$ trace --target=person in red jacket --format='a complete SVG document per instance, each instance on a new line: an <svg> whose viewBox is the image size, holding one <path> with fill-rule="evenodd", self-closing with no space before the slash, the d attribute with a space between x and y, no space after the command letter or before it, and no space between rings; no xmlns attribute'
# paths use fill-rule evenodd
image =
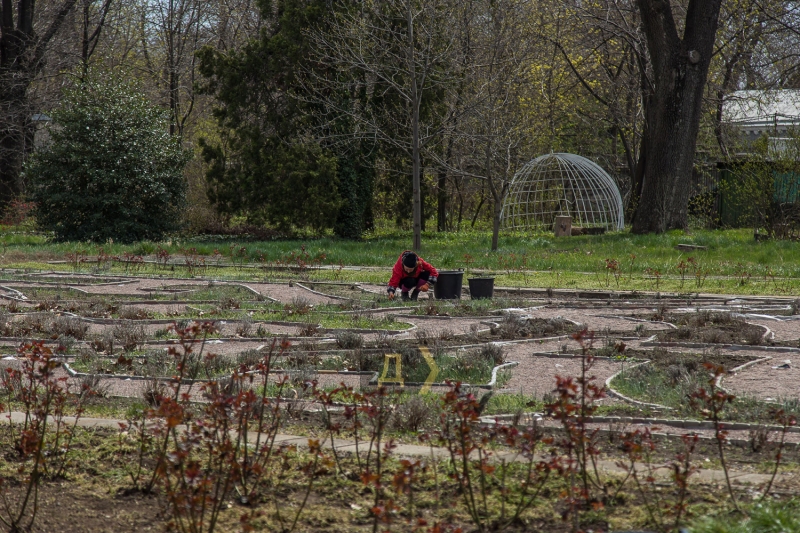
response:
<svg viewBox="0 0 800 533"><path fill-rule="evenodd" d="M391 277L387 288L389 300L395 297L397 288L401 289L401 296L404 301L411 300L416 300L420 291L426 292L437 282L438 273L435 268L413 252L407 250L402 253L393 268Z"/></svg>

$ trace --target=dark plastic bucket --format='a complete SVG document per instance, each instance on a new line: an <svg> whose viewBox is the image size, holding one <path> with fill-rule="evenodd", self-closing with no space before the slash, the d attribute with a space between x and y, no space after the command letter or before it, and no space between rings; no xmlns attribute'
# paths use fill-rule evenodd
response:
<svg viewBox="0 0 800 533"><path fill-rule="evenodd" d="M491 299L493 295L494 278L470 278L468 280L470 295L471 299L475 300L480 299Z"/></svg>
<svg viewBox="0 0 800 533"><path fill-rule="evenodd" d="M463 271L439 271L438 279L434 287L434 295L436 299L460 299L461 295L463 279Z"/></svg>

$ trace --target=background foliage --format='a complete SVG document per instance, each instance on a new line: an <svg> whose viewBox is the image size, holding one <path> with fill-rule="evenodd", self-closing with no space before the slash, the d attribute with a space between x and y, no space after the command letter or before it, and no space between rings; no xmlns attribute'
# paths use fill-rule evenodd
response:
<svg viewBox="0 0 800 533"><path fill-rule="evenodd" d="M634 212L641 184L649 61L638 2L632 0L580 3L563 1L411 0L364 4L345 0L130 0L61 0L46 4L27 1L11 6L14 17L22 4L32 6L32 35L37 35L41 58L16 74L0 66L15 104L0 102L0 160L6 156L6 132L15 132L14 148L27 158L42 145L35 117L60 107L65 85L77 89L88 73L126 72L150 100L167 111L167 133L199 157L184 168L189 204L184 216L191 233L219 233L237 227L262 229L283 234L310 232L358 238L384 220L410 228L413 166L410 117L419 106L422 223L446 231L491 227L503 186L518 166L548 151L572 151L593 159L610 172L619 185L629 214ZM758 154L724 118L724 103L736 89L763 91L800 88L796 64L784 51L798 48L800 6L778 0L724 1L702 111L696 167L709 168L692 177L692 206L702 205L702 224L726 223L706 210L715 209L725 186L715 164L732 162L742 154ZM30 171L11 188L31 195ZM682 2L670 2L679 27L686 17ZM416 79L420 98L410 97Z"/></svg>
<svg viewBox="0 0 800 533"><path fill-rule="evenodd" d="M40 226L55 233L56 239L103 242L110 239L125 242L163 238L165 234L177 230L184 202L185 188L183 169L189 158L178 138L169 136L167 115L130 84L118 78L111 78L106 80L88 79L65 93L61 107L53 113L52 144L32 157L25 171L31 182L30 195L36 205L35 215Z"/></svg>

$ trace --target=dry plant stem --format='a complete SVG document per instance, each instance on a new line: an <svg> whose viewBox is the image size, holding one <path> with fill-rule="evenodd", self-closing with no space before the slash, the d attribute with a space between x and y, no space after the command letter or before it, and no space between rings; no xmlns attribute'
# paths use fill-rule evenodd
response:
<svg viewBox="0 0 800 533"><path fill-rule="evenodd" d="M321 453L319 442L309 439L308 443L310 451L314 456L314 458L307 472L308 480L304 497L296 513L291 526L286 533L293 532L306 505L312 490Z"/></svg>
<svg viewBox="0 0 800 533"><path fill-rule="evenodd" d="M479 515L471 478L469 463L469 455L474 448L468 441L466 436L468 435L469 429L464 427L463 420L458 420L462 426L459 430L460 449L462 474L462 484L466 485L466 489L464 493L465 498L468 498L467 504L473 519L474 523L478 526L480 531L483 531L482 522Z"/></svg>
<svg viewBox="0 0 800 533"><path fill-rule="evenodd" d="M353 434L354 440L355 456L359 471L363 471L359 449L359 445L360 441L359 436L361 426L358 417L359 407L358 409L359 403L363 403L363 398L359 393L358 395L351 391L350 392L350 396L352 400L350 411L346 411L346 416L351 415L353 419Z"/></svg>
<svg viewBox="0 0 800 533"><path fill-rule="evenodd" d="M460 486L464 504L476 528L480 531L486 530L482 516L486 516L489 511L486 502L487 486L484 475L492 468L487 464L488 453L482 449L483 442L475 439L473 435L474 425L478 420L482 405L470 394L461 393L461 383L456 383L443 397L442 429L439 433L438 439L447 449L449 453L453 472L452 476ZM472 472L475 467L480 473L477 483L481 491L481 501L477 501L475 483ZM479 455L474 467L471 465L470 456L473 452Z"/></svg>
<svg viewBox="0 0 800 533"><path fill-rule="evenodd" d="M288 457L288 453L296 450L296 446L290 446L282 445L279 450L282 460L280 472L278 476L278 481L277 486L282 486L285 480L286 474L290 468ZM280 503L277 498L273 498L273 502L275 507L275 515L281 526L281 530L285 529L284 521L281 515L281 508Z"/></svg>
<svg viewBox="0 0 800 533"><path fill-rule="evenodd" d="M539 462L535 471L534 466L536 449L542 437L535 427L521 435L517 429L513 427L509 429L503 428L499 437L505 436L505 442L521 453L527 459L526 472L518 502L515 507L513 516L507 519L505 513L506 502L510 500L511 491L506 488L507 465L505 460L502 461L502 482L501 486L502 512L496 528L501 530L518 523L522 513L533 505L549 478L550 472L554 469L554 465L543 462ZM536 483L534 472L543 472ZM535 486L533 492L529 493L531 486Z"/></svg>
<svg viewBox="0 0 800 533"><path fill-rule="evenodd" d="M440 487L438 475L438 468L439 464L434 455L434 448L432 443L430 447L431 453L431 463L433 466L435 493L436 497L434 507L434 515L436 518L437 524L440 517L440 500L441 495L440 492Z"/></svg>
<svg viewBox="0 0 800 533"><path fill-rule="evenodd" d="M482 448L479 447L477 451L478 453L478 462L480 466L479 471L480 489L484 515L488 515L487 494L486 473L487 469L486 467L487 459Z"/></svg>
<svg viewBox="0 0 800 533"><path fill-rule="evenodd" d="M726 484L732 502L736 510L741 513L741 510L734 492L730 478L724 450L724 441L726 438L722 430L720 420L715 416L714 422L715 430L715 439L717 443L718 452L722 468L725 476Z"/></svg>
<svg viewBox="0 0 800 533"><path fill-rule="evenodd" d="M735 396L729 394L719 387L719 382L726 373L724 367L706 362L703 366L711 373L708 382L708 390L701 388L690 396L691 405L713 423L715 432L715 439L717 443L717 448L727 487L733 505L737 512L742 512L739 506L731 483L724 451L724 443L727 438L727 433L722 426L721 414L726 404L734 402Z"/></svg>
<svg viewBox="0 0 800 533"><path fill-rule="evenodd" d="M522 513L533 505L539 497L539 495L549 479L552 468L549 467L545 469L545 472L534 492L528 496L528 489L533 472L533 452L532 450L528 468L528 473L526 477L525 488L521 496L513 517L509 520L509 525L519 521Z"/></svg>
<svg viewBox="0 0 800 533"><path fill-rule="evenodd" d="M332 422L330 413L327 408L327 404L323 403L323 411L325 419L326 427L327 427L330 439L330 443L332 452L338 473L340 473L343 471L339 457L338 453L336 450L334 435L337 431L335 426Z"/></svg>
<svg viewBox="0 0 800 533"><path fill-rule="evenodd" d="M39 485L43 477L64 477L68 464L69 453L75 428L83 412L83 402L93 394L87 387L75 396L75 422L71 427L64 423L64 418L69 396L65 377L56 377L55 370L60 367L60 362L55 359L51 350L40 342L24 344L17 351L23 361L21 369L7 368L2 378L9 400L17 400L22 403L24 411L24 421L19 431L15 431L15 424L9 424L8 430L19 458L18 474L25 474L27 468L31 468L26 476L24 495L20 501L11 502L2 486L3 513L0 513L0 521L12 532L28 531L33 526L38 510ZM54 432L52 440L48 441L48 432ZM49 419L53 419L54 429L50 429Z"/></svg>
<svg viewBox="0 0 800 533"><path fill-rule="evenodd" d="M787 415L782 409L776 411L772 417L782 425L781 437L779 443L778 449L775 456L775 464L768 483L759 501L762 502L770 492L780 466L785 445L785 439L789 428L797 424L797 418L793 415Z"/></svg>
<svg viewBox="0 0 800 533"><path fill-rule="evenodd" d="M587 431L586 421L596 410L598 400L605 396L605 390L594 383L596 377L589 375L595 360L592 352L593 334L584 329L572 336L581 346L582 352L580 377L576 378L556 376L557 401L546 406L553 417L561 422L564 432L564 438L559 444L566 454L565 462L567 474L564 479L567 483L566 496L570 516L573 521L573 529L579 530L579 513L584 506L590 504L595 507L603 505L591 495L593 487L606 493L606 488L601 480L596 460L598 452L596 446L597 430L591 432Z"/></svg>
<svg viewBox="0 0 800 533"><path fill-rule="evenodd" d="M140 483L141 476L144 468L144 462L152 444L152 436L146 428L147 412L144 408L141 412L141 418L135 420L130 418L126 424L120 424L120 434L119 436L121 448L121 441L124 431L129 431L133 430L137 431L138 437L137 462L135 469L126 469L133 485L135 490L141 490Z"/></svg>
<svg viewBox="0 0 800 533"><path fill-rule="evenodd" d="M188 393L181 393L181 386L185 378L188 367L188 359L193 350L192 345L196 343L197 337L202 333L201 348L198 358L202 356L208 334L215 329L211 323L199 324L195 323L185 328L178 328L174 322L168 329L176 332L180 339L181 352L174 347L169 347L169 352L176 360L177 375L173 376L172 383L173 393L171 398L162 399L157 410L148 412L148 418L159 418L159 425L166 423L166 427L157 428L156 432L163 431L163 436L156 451L156 465L150 480L143 491L150 493L164 470L170 439L176 449L179 445L178 426L187 421L183 403L188 402Z"/></svg>
<svg viewBox="0 0 800 533"><path fill-rule="evenodd" d="M677 462L673 464L673 480L679 488L679 494L676 506L676 516L673 529L679 529L686 505L689 493L688 479L695 470L691 463L691 459L699 439L698 435L695 434L691 435L683 435L682 438L685 446L685 450L683 454L679 454Z"/></svg>
<svg viewBox="0 0 800 533"><path fill-rule="evenodd" d="M369 457L374 441L376 448L376 466L374 490L374 508L378 508L383 495L382 478L383 459L381 451L381 443L385 427L385 400L387 392L383 387L379 387L376 393L378 400L377 410L375 414L373 435L370 444L370 451L368 452L367 465L369 465ZM374 513L373 528L373 533L377 533L378 530L379 518L378 514Z"/></svg>
<svg viewBox="0 0 800 533"><path fill-rule="evenodd" d="M170 435L169 446L156 473L163 484L171 518L168 526L184 533L213 533L222 510L226 508L228 495L236 488L243 503L249 503L271 476L270 460L273 456L275 438L280 426L280 401L270 402L266 395L270 367L275 345L253 369L244 365L232 374L230 383L222 387L218 381L210 381L202 386L202 391L208 400L195 415L186 408L189 400L188 393L181 393L179 401L166 398L158 413L166 418L166 426L160 429ZM179 331L185 353L177 354L179 378L192 351L193 340L210 332L212 327L209 323L194 325ZM310 482L303 504L295 516L291 528L295 527L308 499L321 455L318 451L314 459L306 468ZM252 383L257 374L265 381L260 396L251 387L245 388L245 382ZM256 445L251 452L248 440L248 430L252 424L256 426ZM243 527L251 529L250 522L256 515L255 510L242 516ZM282 447L280 452L283 457L282 474L288 472L292 467ZM178 430L178 425L184 425L186 429ZM284 523L277 508L278 519Z"/></svg>
<svg viewBox="0 0 800 533"><path fill-rule="evenodd" d="M632 478L651 522L662 532L666 533L670 528L665 525L661 499L658 491L653 490L652 485L655 479L651 453L655 448L649 428L638 430L624 434L622 438L622 447L628 458L630 464L626 466L623 461L617 462L618 466L625 467L628 471L626 477L620 484L614 496L616 498L629 478ZM636 467L638 461L645 465L645 478L647 485L640 479L639 472Z"/></svg>
<svg viewBox="0 0 800 533"><path fill-rule="evenodd" d="M340 388L335 389L329 393L317 389L316 379L312 384L313 394L322 405L324 422L329 435L331 448L337 470L340 475L343 471L338 453L336 449L334 435L341 431L341 426L332 422L331 414L328 409L328 406L333 404L335 396L340 393L345 394L351 393L352 389L348 388L343 382Z"/></svg>
<svg viewBox="0 0 800 533"><path fill-rule="evenodd" d="M506 508L506 475L506 471L507 465L505 459L501 459L501 477L500 481L501 493L502 496L501 501L501 520L505 520Z"/></svg>
<svg viewBox="0 0 800 533"><path fill-rule="evenodd" d="M257 423L256 428L256 439L254 447L255 459L250 459L250 448L248 444L248 434L250 421L243 410L240 416L240 437L245 434L240 443L243 455L241 473L237 488L242 498L246 498L248 504L260 487L258 482L250 484L249 476L254 471L265 472L273 456L274 445L281 422L281 400L283 389L287 381L286 376L278 382L278 390L275 402L271 406L271 410L266 408L271 405L267 393L267 386L277 341L273 340L271 347L265 356L256 367L263 383L263 387L256 408ZM270 411L270 421L269 426L266 420L266 414ZM253 374L248 374L252 384ZM281 345L281 353L286 349Z"/></svg>

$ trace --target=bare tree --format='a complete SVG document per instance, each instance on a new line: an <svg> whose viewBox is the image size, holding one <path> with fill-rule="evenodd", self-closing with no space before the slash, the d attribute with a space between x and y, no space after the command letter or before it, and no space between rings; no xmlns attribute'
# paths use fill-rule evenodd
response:
<svg viewBox="0 0 800 533"><path fill-rule="evenodd" d="M412 162L413 202L413 249L420 250L422 221L421 196L422 152L440 137L443 129L444 113L435 105L453 81L449 68L452 63L453 45L446 37L445 29L451 20L457 3L451 0L432 0L419 3L412 0L387 0L362 9L346 4L331 15L328 26L313 32L312 39L319 62L330 70L310 72L308 88L324 110L323 124L333 124L345 117L355 125L345 136L377 141L405 153ZM335 141L328 128L327 139ZM343 135L338 129L334 135Z"/></svg>
<svg viewBox="0 0 800 533"><path fill-rule="evenodd" d="M544 35L560 51L559 55L579 82L581 89L594 101L596 110L585 103L581 106L582 112L600 131L607 131L611 146L610 160L618 167L623 166L627 169L627 182L622 187L623 197L635 202L640 194L644 168L644 125L643 107L649 62L645 38L641 30L641 21L637 7L629 0L602 0L572 9L565 24L568 28L559 39Z"/></svg>
<svg viewBox="0 0 800 533"><path fill-rule="evenodd" d="M33 132L31 117L33 112L29 100L29 88L43 69L45 54L51 42L61 28L78 0L63 0L42 6L36 4L34 0L19 0L15 6L11 0L3 0L0 4L0 206L5 206L22 191L20 175L25 154L31 149Z"/></svg>
<svg viewBox="0 0 800 533"><path fill-rule="evenodd" d="M95 51L100 40L101 33L104 28L109 11L113 3L113 0L103 0L100 3L95 0L81 0L81 78L83 79L87 76L89 67L90 60Z"/></svg>
<svg viewBox="0 0 800 533"><path fill-rule="evenodd" d="M214 37L213 43L218 50L227 50L235 48L245 43L248 39L257 37L259 31L263 23L261 11L257 6L255 0L215 0L209 7L211 24L210 29Z"/></svg>
<svg viewBox="0 0 800 533"><path fill-rule="evenodd" d="M147 71L155 79L165 95L171 118L170 133L183 136L185 127L194 109L196 94L194 89L197 70L197 58L196 53L204 44L212 39L209 29L210 15L209 2L202 0L145 0L141 6L141 48Z"/></svg>
<svg viewBox="0 0 800 533"><path fill-rule="evenodd" d="M523 102L529 94L527 73L537 50L535 46L537 32L530 22L533 18L532 3L527 0L474 0L466 3L465 8L473 17L468 26L472 28L471 47L474 58L468 62L466 91L460 97L464 102L464 116L448 134L455 142L454 173L485 181L493 206L492 250L497 250L498 246L501 214L504 200L511 182L519 166L530 158L530 128ZM440 166L451 167L451 160L439 160Z"/></svg>
<svg viewBox="0 0 800 533"><path fill-rule="evenodd" d="M724 104L734 91L741 89L757 89L765 91L799 86L792 82L792 77L797 75L800 52L800 33L797 29L798 17L800 9L797 5L779 0L742 0L735 3L723 3L720 19L720 26L708 83L708 102L714 111L711 127L722 157L731 157L731 148L738 140L725 128L723 113Z"/></svg>

